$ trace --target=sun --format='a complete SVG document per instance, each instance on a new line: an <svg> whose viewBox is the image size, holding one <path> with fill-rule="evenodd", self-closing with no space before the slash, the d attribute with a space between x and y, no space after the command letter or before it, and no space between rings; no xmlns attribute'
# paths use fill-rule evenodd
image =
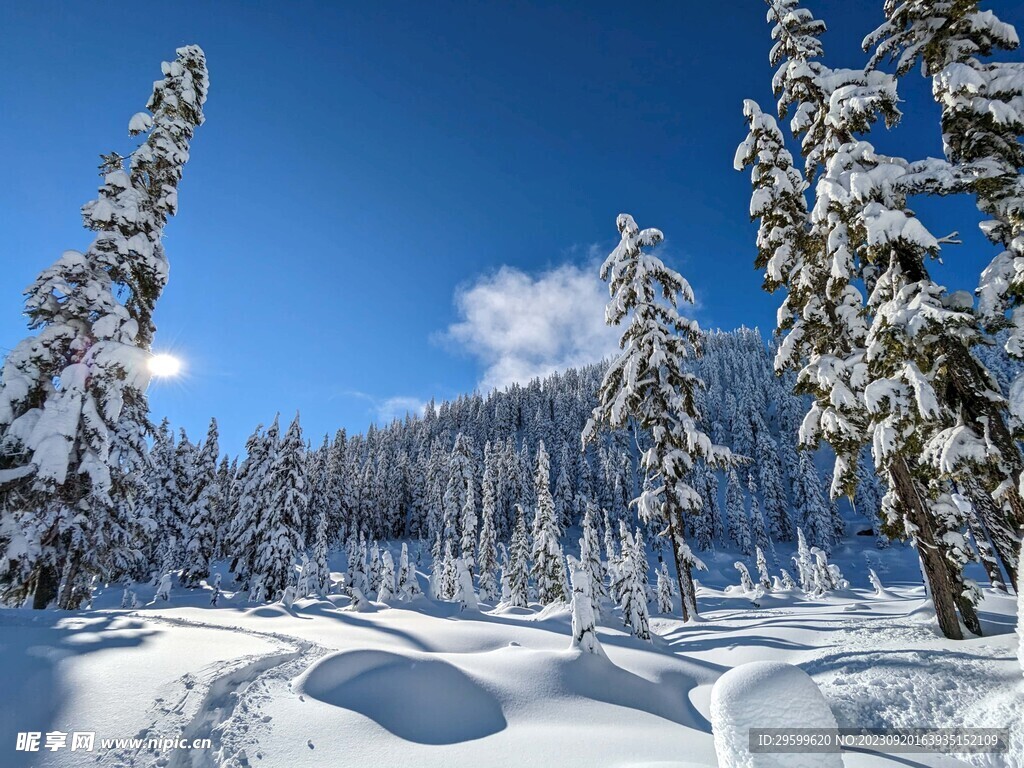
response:
<svg viewBox="0 0 1024 768"><path fill-rule="evenodd" d="M181 360L169 354L153 354L148 361L148 366L151 373L157 377L174 377L180 373L182 365Z"/></svg>

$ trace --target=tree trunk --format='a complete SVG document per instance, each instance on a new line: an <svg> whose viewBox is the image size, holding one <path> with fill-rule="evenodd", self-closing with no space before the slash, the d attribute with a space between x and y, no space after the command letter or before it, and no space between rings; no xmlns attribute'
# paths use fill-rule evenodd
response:
<svg viewBox="0 0 1024 768"><path fill-rule="evenodd" d="M963 636L956 609L955 594L945 559L934 536L934 525L905 460L899 456L890 463L889 474L894 488L903 505L908 519L915 529L914 536L918 553L941 631L947 639L963 640Z"/></svg>
<svg viewBox="0 0 1024 768"><path fill-rule="evenodd" d="M973 502L973 497L969 489L965 488L972 499L971 513L968 519L968 525L978 553L978 557L986 572L992 587L998 591L1006 593L1006 587L1002 573L999 568L994 549L981 522L977 506ZM982 491L983 495L987 495Z"/></svg>
<svg viewBox="0 0 1024 768"><path fill-rule="evenodd" d="M76 550L68 555L67 564L64 571L64 582L58 600L58 606L64 610L72 610L77 607L75 600L76 585L79 573L80 553Z"/></svg>
<svg viewBox="0 0 1024 768"><path fill-rule="evenodd" d="M691 565L688 559L683 556L681 544L684 543L681 517L677 510L670 509L668 514L669 520L669 531L676 568L680 592L682 617L685 622L698 615L696 603L695 588L692 577Z"/></svg>
<svg viewBox="0 0 1024 768"><path fill-rule="evenodd" d="M37 567L35 578L35 586L34 590L32 608L39 610L46 609L57 597L59 582L59 576L55 567L49 564L44 564Z"/></svg>
<svg viewBox="0 0 1024 768"><path fill-rule="evenodd" d="M965 487L981 522L991 541L1000 562L1008 575L1008 583L1014 586L1017 582L1017 551L1019 547L1019 539L1009 524L1008 517L1000 511L996 503L976 478L970 477L965 482Z"/></svg>

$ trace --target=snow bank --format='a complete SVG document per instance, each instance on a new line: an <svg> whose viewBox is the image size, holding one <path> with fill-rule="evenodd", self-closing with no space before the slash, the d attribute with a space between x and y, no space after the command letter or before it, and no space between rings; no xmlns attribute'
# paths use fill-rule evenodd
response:
<svg viewBox="0 0 1024 768"><path fill-rule="evenodd" d="M498 701L475 681L453 665L422 654L410 656L378 650L354 650L333 654L322 659L307 670L296 681L294 689L324 703L361 714L402 739L420 744L443 745L481 738L503 730L507 724Z"/></svg>
<svg viewBox="0 0 1024 768"><path fill-rule="evenodd" d="M824 697L809 675L797 667L783 662L758 661L741 665L725 673L714 685L711 696L711 719L716 751L721 768L843 768L842 757L837 753L824 754L796 753L752 754L749 750L749 729L754 728L837 728L837 723Z"/></svg>

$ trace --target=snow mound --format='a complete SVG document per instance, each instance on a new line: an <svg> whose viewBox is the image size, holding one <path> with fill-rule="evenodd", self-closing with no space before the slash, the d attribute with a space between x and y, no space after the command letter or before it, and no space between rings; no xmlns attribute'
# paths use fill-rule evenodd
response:
<svg viewBox="0 0 1024 768"><path fill-rule="evenodd" d="M754 728L837 728L837 722L824 697L809 675L797 667L783 662L758 661L740 665L722 675L712 689L710 710L716 751L722 768L843 768L840 754L785 753L752 754L749 749L749 729Z"/></svg>
<svg viewBox="0 0 1024 768"><path fill-rule="evenodd" d="M326 657L313 665L296 680L294 690L327 704L356 712L370 719L394 735L411 742L434 745L453 744L485 737L503 730L507 723L497 699L462 671L444 661L373 650L343 651Z"/></svg>

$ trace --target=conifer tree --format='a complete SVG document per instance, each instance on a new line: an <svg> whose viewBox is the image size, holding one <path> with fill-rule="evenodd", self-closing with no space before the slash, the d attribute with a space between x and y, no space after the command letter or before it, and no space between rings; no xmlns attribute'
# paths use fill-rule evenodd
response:
<svg viewBox="0 0 1024 768"><path fill-rule="evenodd" d="M659 613L666 615L671 614L673 609L672 596L672 581L668 571L666 563L663 560L658 571L657 586L658 609Z"/></svg>
<svg viewBox="0 0 1024 768"><path fill-rule="evenodd" d="M638 561L636 547L627 527L625 521L621 521L620 529L621 547L623 554L616 572L616 580L613 591L617 596L622 613L624 625L630 628L634 635L643 640L650 640L649 621L646 590L640 573L641 565Z"/></svg>
<svg viewBox="0 0 1024 768"><path fill-rule="evenodd" d="M44 270L26 292L26 315L36 335L24 339L7 355L0 370L0 542L3 548L1 578L8 601L20 602L32 595L34 608L44 608L55 600L65 610L79 606L94 575L105 575L125 537L119 512L135 485L132 474L145 460L144 435L150 431L145 393L150 374L147 362L154 332L152 314L167 279L167 259L161 242L167 218L177 212L177 190L194 129L203 122L202 108L209 88L205 58L199 46L178 48L175 61L163 64L164 77L156 82L145 112L131 118L129 134L148 134L125 171L124 158L114 153L102 157L100 196L82 208L85 226L97 235L86 252L66 251L52 266Z"/></svg>
<svg viewBox="0 0 1024 768"><path fill-rule="evenodd" d="M435 567L437 578L436 598L442 600L451 600L455 597L458 585L458 571L455 558L453 554L451 540L444 542L444 551L439 568Z"/></svg>
<svg viewBox="0 0 1024 768"><path fill-rule="evenodd" d="M604 582L606 575L604 565L601 560L601 552L595 518L596 508L592 502L588 502L583 520L582 535L580 539L580 562L579 567L587 572L589 591L593 599L593 610L595 618L600 620L601 612L601 599L607 596L607 589Z"/></svg>
<svg viewBox="0 0 1024 768"><path fill-rule="evenodd" d="M631 216L622 213L616 221L622 241L601 266L601 279L608 281L611 300L606 311L606 323L619 326L630 316L620 341L621 355L609 367L599 393L599 403L583 432L584 444L594 439L598 423L614 428L623 428L630 420L651 434L651 446L641 454L642 470L657 483L639 498L638 512L643 522L659 522L672 543L684 620L697 612L691 569L700 565L685 539L684 515L700 509L702 498L683 480L697 459L716 465L730 461L729 450L714 445L698 425L694 394L702 385L694 375L683 370L683 361L699 354L700 331L696 323L679 315L678 301L694 302L691 287L679 274L642 249L654 247L665 238L657 229L640 230Z"/></svg>
<svg viewBox="0 0 1024 768"><path fill-rule="evenodd" d="M741 583L740 585L745 592L751 592L755 591L755 585L751 578L749 571L743 562L737 561L734 566L740 575Z"/></svg>
<svg viewBox="0 0 1024 768"><path fill-rule="evenodd" d="M593 611L593 606L595 601L590 588L589 574L584 568L577 566L571 570L572 594L572 640L571 647L585 652L603 656L604 654L597 636L596 623L596 617Z"/></svg>
<svg viewBox="0 0 1024 768"><path fill-rule="evenodd" d="M210 573L210 565L216 545L215 512L218 491L216 483L216 462L219 451L216 419L211 419L206 440L200 448L192 474L186 505L188 518L184 551L185 563L181 578L184 585L195 586Z"/></svg>
<svg viewBox="0 0 1024 768"><path fill-rule="evenodd" d="M734 469L730 469L727 475L726 500L726 512L730 538L734 542L741 553L750 554L753 550L749 519L745 508L743 491L737 474Z"/></svg>
<svg viewBox="0 0 1024 768"><path fill-rule="evenodd" d="M756 549L756 566L759 578L759 582L765 591L772 591L772 582L768 571L767 562L763 551L759 545Z"/></svg>
<svg viewBox="0 0 1024 768"><path fill-rule="evenodd" d="M394 561L390 552L385 549L381 556L381 565L380 586L378 592L377 601L387 603L394 598L396 590Z"/></svg>
<svg viewBox="0 0 1024 768"><path fill-rule="evenodd" d="M304 549L302 537L304 516L307 504L305 447L297 414L283 438L270 472L267 485L269 505L254 568L267 598L272 599L293 582L294 564Z"/></svg>
<svg viewBox="0 0 1024 768"><path fill-rule="evenodd" d="M481 486L482 501L480 535L478 547L479 584L480 598L483 602L493 603L500 597L497 574L498 566L496 544L497 535L495 522L497 511L497 491L495 485L495 475L494 454L490 442L486 442L485 448L484 471Z"/></svg>
<svg viewBox="0 0 1024 768"><path fill-rule="evenodd" d="M457 557L456 562L456 581L454 597L460 604L461 610L466 611L478 611L478 603L477 596L474 590L469 561L464 557Z"/></svg>
<svg viewBox="0 0 1024 768"><path fill-rule="evenodd" d="M508 603L511 607L527 608L529 597L529 576L530 572L529 553L529 544L524 513L521 506L516 505L516 520L510 546L507 579L510 593Z"/></svg>
<svg viewBox="0 0 1024 768"><path fill-rule="evenodd" d="M533 567L531 572L536 586L539 602L546 605L561 600L566 600L566 578L564 570L564 557L560 543L560 534L549 483L549 458L542 441L538 446L537 467L534 477L535 494L537 506L534 519L532 553Z"/></svg>
<svg viewBox="0 0 1024 768"><path fill-rule="evenodd" d="M410 600L422 594L416 575L415 569L413 565L410 561L407 543L403 542L400 558L397 589L399 597L402 601Z"/></svg>

